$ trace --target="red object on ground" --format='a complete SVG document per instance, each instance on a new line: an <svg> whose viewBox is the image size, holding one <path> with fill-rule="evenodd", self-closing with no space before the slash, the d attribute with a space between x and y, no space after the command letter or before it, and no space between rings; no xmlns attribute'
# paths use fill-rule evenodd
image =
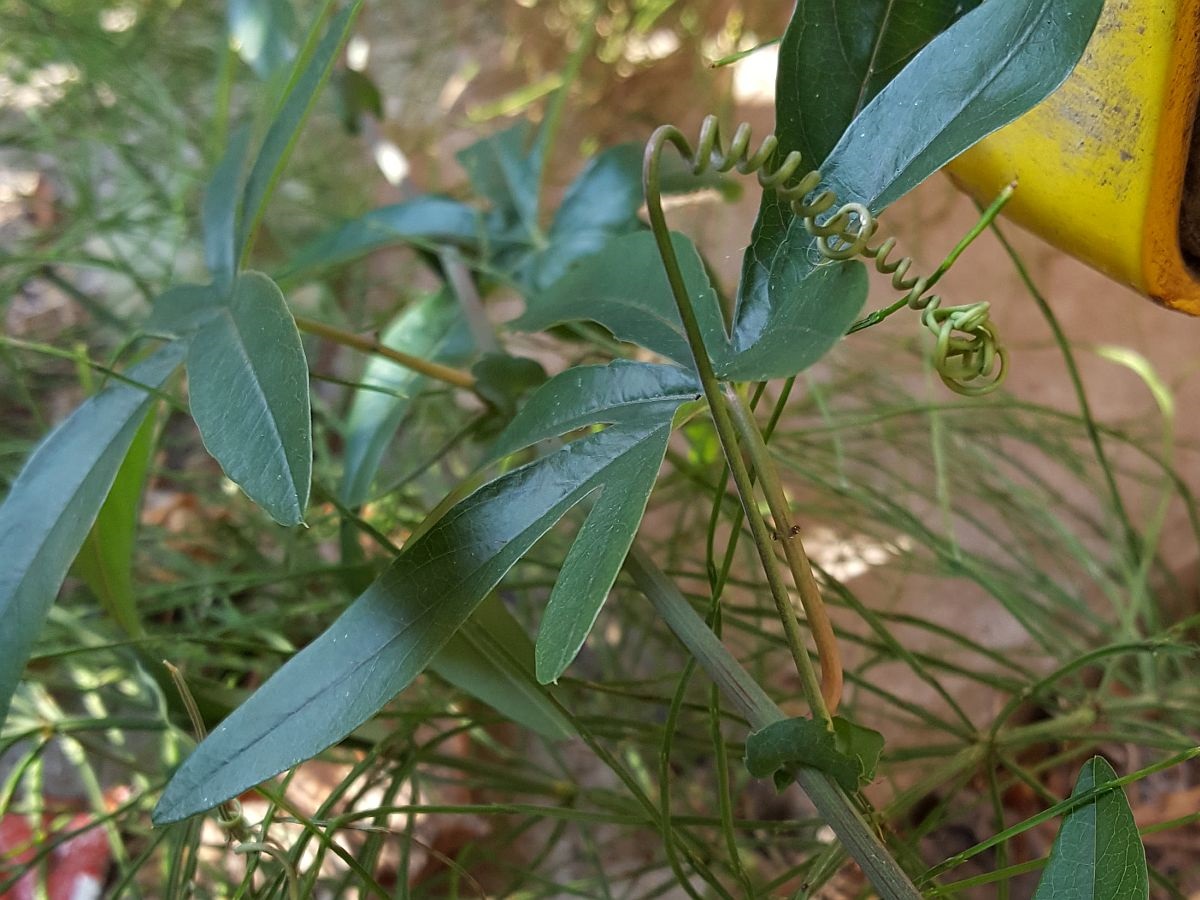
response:
<svg viewBox="0 0 1200 900"><path fill-rule="evenodd" d="M31 900L35 895L39 869L45 873L48 900L97 900L101 897L111 855L107 834L101 826L94 826L62 842L52 849L43 866L36 866L28 871L7 891L0 895L0 900ZM9 813L0 818L0 883L5 881L28 864L38 854L34 836L27 817ZM93 820L88 814L75 815L64 824L62 818L47 814L43 818L43 829L50 838L80 830Z"/></svg>

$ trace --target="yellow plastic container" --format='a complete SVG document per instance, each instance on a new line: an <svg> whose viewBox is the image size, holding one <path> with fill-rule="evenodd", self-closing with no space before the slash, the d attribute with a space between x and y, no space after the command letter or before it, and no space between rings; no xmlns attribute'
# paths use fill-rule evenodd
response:
<svg viewBox="0 0 1200 900"><path fill-rule="evenodd" d="M1168 307L1200 316L1200 139L1193 145L1193 128L1200 91L1200 0L1108 0L1089 46L1073 74L1061 88L1027 114L977 145L949 166L954 181L986 204L1014 178L1019 185L1004 214L1071 254Z"/></svg>

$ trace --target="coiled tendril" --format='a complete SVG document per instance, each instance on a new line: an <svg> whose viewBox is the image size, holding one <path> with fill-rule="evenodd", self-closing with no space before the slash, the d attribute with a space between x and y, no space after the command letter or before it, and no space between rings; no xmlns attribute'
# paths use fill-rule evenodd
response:
<svg viewBox="0 0 1200 900"><path fill-rule="evenodd" d="M894 236L870 247L879 223L866 205L855 201L840 204L832 189L819 189L824 176L817 169L801 173L802 153L792 150L776 165L777 138L772 134L763 139L757 150L751 151L752 132L748 123L739 124L727 147L723 147L717 117L708 115L703 121L695 150L678 129L669 128L662 136L676 147L697 176L708 171L755 174L761 186L784 200L814 238L819 254L831 262L863 257L872 260L877 271L890 277L893 288L904 294L903 301L910 308L921 311L921 322L935 337L933 364L944 383L952 390L965 395L983 395L997 388L1006 376L1007 356L989 316L990 304L984 301L962 306L943 307L941 295L927 293L935 278L910 273L915 261L909 255L889 262L897 243Z"/></svg>

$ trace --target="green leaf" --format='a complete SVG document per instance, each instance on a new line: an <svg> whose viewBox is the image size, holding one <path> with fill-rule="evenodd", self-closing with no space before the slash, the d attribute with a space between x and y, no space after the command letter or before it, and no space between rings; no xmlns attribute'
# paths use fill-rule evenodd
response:
<svg viewBox="0 0 1200 900"><path fill-rule="evenodd" d="M790 377L814 364L840 341L858 316L867 297L868 281L866 268L859 261L812 266L806 257L793 257L776 262L767 283L773 303L760 322L744 307L734 341L736 350L717 372L724 377L739 381L755 381Z"/></svg>
<svg viewBox="0 0 1200 900"><path fill-rule="evenodd" d="M476 191L490 201L489 232L502 243L534 244L540 232L537 221L539 191L542 162L537 144L533 142L529 122L519 121L510 128L477 142L458 153L458 157Z"/></svg>
<svg viewBox="0 0 1200 900"><path fill-rule="evenodd" d="M655 421L670 417L680 404L703 396L695 375L672 366L624 360L617 360L605 365L573 367L557 375L540 388L517 414L489 449L487 461L492 462L532 445L595 424L638 426L649 419Z"/></svg>
<svg viewBox="0 0 1200 900"><path fill-rule="evenodd" d="M144 631L135 601L132 573L133 554L142 496L153 452L156 424L154 415L147 415L141 424L117 473L107 497L75 561L74 570L95 594L110 617L130 636L141 636Z"/></svg>
<svg viewBox="0 0 1200 900"><path fill-rule="evenodd" d="M566 717L549 698L548 689L535 681L533 658L534 648L525 632L493 593L485 599L471 617L446 644L430 664L430 669L445 680L486 703L512 720L549 739L556 740L572 737L576 734Z"/></svg>
<svg viewBox="0 0 1200 900"><path fill-rule="evenodd" d="M250 137L250 129L244 126L235 131L223 156L217 165L205 190L202 211L202 224L206 264L217 288L226 292L232 284L238 264L236 247L238 206L242 185L243 168Z"/></svg>
<svg viewBox="0 0 1200 900"><path fill-rule="evenodd" d="M1034 895L1034 900L1133 900L1150 896L1146 856L1132 812L1123 790L1114 787L1071 811L1065 817L1052 849L1049 861ZM1084 764L1072 794L1078 796L1117 778L1117 774L1106 760L1097 755Z"/></svg>
<svg viewBox="0 0 1200 900"><path fill-rule="evenodd" d="M1007 0L982 4L933 40L878 93L849 126L822 166L827 182L843 201L857 200L878 211L888 206L971 146L1040 102L1066 79L1085 50L1103 5L1103 0Z"/></svg>
<svg viewBox="0 0 1200 900"><path fill-rule="evenodd" d="M670 429L666 429L659 440L649 440L615 464L606 480L620 489L602 488L563 564L542 620L536 642L537 678L543 683L555 682L575 658L591 630L631 544L658 473ZM643 427L645 423L668 421L681 403L700 398L699 385L691 374L669 366L617 361L607 366L576 367L558 375L536 393L511 423L490 452L494 459L521 448L599 422L627 427Z"/></svg>
<svg viewBox="0 0 1200 900"><path fill-rule="evenodd" d="M548 289L531 297L526 312L511 325L525 331L540 330L569 321L588 320L601 324L619 339L633 342L690 368L695 365L652 233L642 231L624 235L609 242L600 253L586 257ZM683 235L672 233L672 241L700 324L708 352L719 372L729 357L728 343L716 295L695 246Z"/></svg>
<svg viewBox="0 0 1200 900"><path fill-rule="evenodd" d="M780 143L780 155L799 150L806 171L824 160L857 114L920 48L959 16L979 3L956 0L866 0L850 5L832 0L799 0L781 44L776 85L776 136ZM735 340L743 349L777 331L774 322L767 322L791 306L791 293L769 283L782 277L771 268L793 218L790 205L780 203L773 191L764 191L750 246L744 260ZM785 259L794 271L814 253L794 251Z"/></svg>
<svg viewBox="0 0 1200 900"><path fill-rule="evenodd" d="M136 383L158 390L176 370L183 358L184 348L172 343L126 373L128 381L114 382L79 407L72 415L47 436L29 458L0 510L0 619L4 624L0 631L0 723L6 718L9 704L33 644L71 564L92 527L154 397Z"/></svg>
<svg viewBox="0 0 1200 900"><path fill-rule="evenodd" d="M836 192L842 202L859 201L878 213L971 145L1031 108L1065 79L1081 55L1097 19L1103 0L1035 0L1031 2L997 0L976 7L931 41L864 106L842 134L821 165L826 185ZM790 211L766 195L743 266L734 343L744 350L775 331L774 319L792 302L806 271L819 271L812 239ZM797 92L809 92L811 72L781 54L778 112L784 149L803 149L819 159L839 121L819 122L824 116L809 103L798 113L815 125L801 128L789 106ZM798 7L788 43L800 50L829 42L827 36L806 34L811 22ZM921 33L894 32L900 50L920 42ZM836 87L830 110L846 110L848 101ZM869 92L878 86L878 80L870 77L857 82ZM885 43L892 40L893 31L879 33Z"/></svg>
<svg viewBox="0 0 1200 900"><path fill-rule="evenodd" d="M593 158L568 188L548 234L546 246L537 250L529 264L529 287L535 291L545 289L563 276L577 261L603 250L611 240L624 234L645 229L638 215L644 201L642 182L643 143L620 144L602 151ZM719 173L709 172L697 177L678 157L668 156L664 161L660 188L664 195L713 188L736 196L737 182Z"/></svg>
<svg viewBox="0 0 1200 900"><path fill-rule="evenodd" d="M248 177L243 194L241 220L236 250L237 259L244 263L249 244L260 222L270 195L281 174L296 140L321 88L328 77L363 1L355 0L332 19L324 36L310 55L301 55L297 60L286 96L274 120L270 126ZM309 44L314 39L310 33Z"/></svg>
<svg viewBox="0 0 1200 900"><path fill-rule="evenodd" d="M487 484L460 502L404 548L388 570L316 640L290 660L198 747L174 776L155 811L156 822L174 821L208 808L325 749L364 722L423 671L511 567L571 508L629 468L621 464L633 453L644 459L647 445L665 448L674 409L690 395L662 399L644 419L586 436ZM627 542L628 534L613 534L607 539Z"/></svg>
<svg viewBox="0 0 1200 900"><path fill-rule="evenodd" d="M481 224L478 213L469 206L447 198L429 195L418 197L403 203L377 208L334 228L318 237L299 251L289 263L281 277L288 278L341 264L361 257L375 249L400 243L473 245L479 240Z"/></svg>
<svg viewBox="0 0 1200 900"><path fill-rule="evenodd" d="M831 0L799 0L780 46L776 91L776 133L783 153L799 150L810 169L825 159L856 115L883 88L926 43L980 2L976 0L864 0L851 4Z"/></svg>
<svg viewBox="0 0 1200 900"><path fill-rule="evenodd" d="M529 391L546 382L548 376L541 364L530 358L513 356L505 353L488 353L475 363L471 370L476 379L477 391L481 397L489 403L507 419L514 414L519 403Z"/></svg>
<svg viewBox="0 0 1200 900"><path fill-rule="evenodd" d="M356 391L347 417L343 475L339 491L343 504L356 508L369 498L372 484L385 452L416 398L428 383L424 376L379 356L371 356L361 379L364 388ZM385 346L424 358L452 365L460 364L472 354L473 346L469 331L456 303L448 291L443 290L408 309L398 316L382 335L381 341ZM386 392L370 388L384 388Z"/></svg>
<svg viewBox="0 0 1200 900"><path fill-rule="evenodd" d="M885 743L883 735L875 730L861 726L845 718L834 716L833 721L835 744L838 750L856 761L859 769L858 778L858 787L863 787L872 781Z"/></svg>
<svg viewBox="0 0 1200 900"><path fill-rule="evenodd" d="M228 0L227 17L229 36L238 54L260 79L267 79L290 64L297 52L296 36L298 29L295 13L289 0Z"/></svg>
<svg viewBox="0 0 1200 900"><path fill-rule="evenodd" d="M281 525L301 524L309 496L312 460L312 445L307 363L299 333L278 287L262 273L246 272L239 276L229 297L190 340L187 362L190 407L205 446L229 477Z"/></svg>
<svg viewBox="0 0 1200 900"><path fill-rule="evenodd" d="M598 252L614 237L642 228L637 214L643 202L641 171L643 146L636 144L623 144L604 150L593 158L567 189L549 232L549 246L536 258L532 280L534 288L546 288L563 276L571 265L579 259Z"/></svg>
<svg viewBox="0 0 1200 900"><path fill-rule="evenodd" d="M824 160L857 114L914 53L975 2L964 3L953 0L867 0L849 6L836 0L799 0L781 44L776 87L776 133L782 154L799 150L806 170ZM745 349L777 332L773 319L785 313L798 289L784 290L779 285L780 280L802 281L810 260L817 256L808 242L793 249L787 239L793 216L790 205L779 202L773 191L764 191L751 242L744 258L734 342ZM792 272L789 278L780 271L785 267Z"/></svg>
<svg viewBox="0 0 1200 900"><path fill-rule="evenodd" d="M565 559L541 620L535 646L537 680L543 684L556 682L577 656L593 626L614 583L641 521L665 453L671 428L663 427L616 462L606 474L606 479Z"/></svg>
<svg viewBox="0 0 1200 900"><path fill-rule="evenodd" d="M214 285L185 284L168 288L156 298L152 306L151 313L142 330L148 334L166 338L185 338L189 337L219 314L226 294Z"/></svg>
<svg viewBox="0 0 1200 900"><path fill-rule="evenodd" d="M871 779L883 744L882 735L840 718L834 718L834 731L827 730L821 723L809 718L797 717L774 722L747 736L745 761L748 771L758 778L772 777L778 789L782 790L790 784L794 776L789 770L797 766L805 766L817 769L831 776L849 793L857 791Z"/></svg>

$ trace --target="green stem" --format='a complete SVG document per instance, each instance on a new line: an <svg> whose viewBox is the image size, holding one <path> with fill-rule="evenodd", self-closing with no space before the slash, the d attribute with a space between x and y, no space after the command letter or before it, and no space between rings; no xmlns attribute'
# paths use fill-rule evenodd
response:
<svg viewBox="0 0 1200 900"><path fill-rule="evenodd" d="M728 699L756 730L785 718L784 714L740 665L691 606L675 585L635 543L624 565L639 589L653 605L658 614ZM797 766L793 777L885 900L919 900L920 895L907 875L891 856L870 825L838 785L826 774L811 768Z"/></svg>
<svg viewBox="0 0 1200 900"><path fill-rule="evenodd" d="M811 660L799 639L792 602L784 583L769 531L756 503L753 483L737 442L735 429L704 342L704 338L693 310L673 246L661 203L660 172L662 151L669 141L688 159L692 153L684 135L675 126L665 125L656 129L648 142L644 159L643 182L650 224L724 454L735 482L753 539L809 705L817 717L828 722L829 716Z"/></svg>
<svg viewBox="0 0 1200 900"><path fill-rule="evenodd" d="M794 523L780 477L771 459L763 437L744 398L727 384L724 392L744 449L751 462L775 524L775 532L782 546L812 632L821 667L821 692L829 710L836 710L840 700L843 683L842 668L835 635L809 560L802 544L799 526ZM800 641L799 629L793 615L783 621L789 644ZM827 709L823 717L830 728L831 723Z"/></svg>
<svg viewBox="0 0 1200 900"><path fill-rule="evenodd" d="M478 290L474 281L457 248L448 246L440 251L439 258L452 291L456 297L475 345L484 353L500 353L501 349L496 338L495 331L488 317Z"/></svg>

